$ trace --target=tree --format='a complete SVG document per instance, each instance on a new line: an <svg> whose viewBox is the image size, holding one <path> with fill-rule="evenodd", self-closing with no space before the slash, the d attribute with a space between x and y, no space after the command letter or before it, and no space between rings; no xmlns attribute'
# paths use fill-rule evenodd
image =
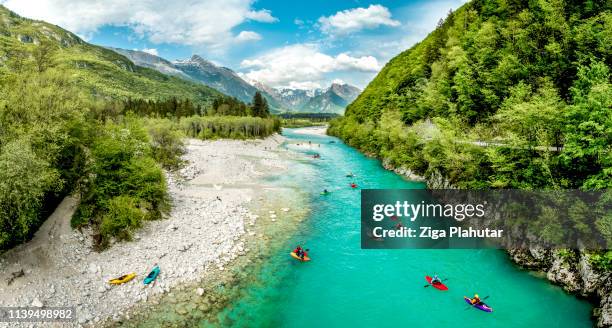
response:
<svg viewBox="0 0 612 328"><path fill-rule="evenodd" d="M253 116L260 117L264 118L269 116L270 114L269 107L266 100L258 90L254 95L252 103L252 108Z"/></svg>
<svg viewBox="0 0 612 328"><path fill-rule="evenodd" d="M55 50L55 46L51 43L47 41L42 41L35 49L32 54L35 62L36 68L39 73L44 72L48 68L52 66L53 62L53 57Z"/></svg>

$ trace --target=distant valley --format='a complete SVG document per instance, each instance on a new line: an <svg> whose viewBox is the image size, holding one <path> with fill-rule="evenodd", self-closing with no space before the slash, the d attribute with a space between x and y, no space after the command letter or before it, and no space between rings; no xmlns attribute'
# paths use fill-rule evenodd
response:
<svg viewBox="0 0 612 328"><path fill-rule="evenodd" d="M136 65L153 69L165 74L204 84L221 92L245 102L250 102L257 91L261 92L274 112L328 113L343 114L345 107L358 97L361 90L349 84L333 83L327 88L304 90L306 89L277 88L271 87L257 81L247 81L229 68L219 66L197 55L193 55L190 59L171 61L142 51L113 48L109 49L127 57Z"/></svg>

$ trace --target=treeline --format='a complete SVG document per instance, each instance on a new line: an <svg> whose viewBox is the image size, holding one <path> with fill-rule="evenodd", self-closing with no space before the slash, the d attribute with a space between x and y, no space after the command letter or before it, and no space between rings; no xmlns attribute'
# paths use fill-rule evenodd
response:
<svg viewBox="0 0 612 328"><path fill-rule="evenodd" d="M331 119L339 117L339 115L334 113L283 113L278 116L282 118L281 123L283 127L294 128L313 126L322 125L330 121Z"/></svg>
<svg viewBox="0 0 612 328"><path fill-rule="evenodd" d="M278 116L284 119L307 119L313 121L321 122L325 122L337 117L341 116L339 114L331 113L282 113L278 115Z"/></svg>
<svg viewBox="0 0 612 328"><path fill-rule="evenodd" d="M608 36L612 25L612 15L609 1L558 1L554 2L474 0L449 15L426 39L391 60L357 99L347 109L344 117L332 121L329 133L336 135L363 151L382 158L387 166L407 169L443 187L450 185L461 188L549 189L603 189L612 187L612 95L610 68L612 63L612 53ZM595 226L612 245L612 220L602 217ZM609 252L593 256L593 263L604 269L612 269L612 256Z"/></svg>
<svg viewBox="0 0 612 328"><path fill-rule="evenodd" d="M194 116L181 119L178 124L183 133L190 137L204 139L229 138L234 139L263 138L280 131L280 121L276 118L244 117L230 117L226 116L220 117L209 116L209 117Z"/></svg>
<svg viewBox="0 0 612 328"><path fill-rule="evenodd" d="M252 104L247 104L235 98L226 96L215 97L209 106L201 106L200 104L194 103L189 99L181 99L174 97L167 99L156 100L152 99L131 98L121 101L108 102L105 106L108 112L111 116L129 112L142 116L175 118L179 119L183 117L188 117L196 115L203 116L246 116L267 117L271 115L266 100L260 95L255 94Z"/></svg>

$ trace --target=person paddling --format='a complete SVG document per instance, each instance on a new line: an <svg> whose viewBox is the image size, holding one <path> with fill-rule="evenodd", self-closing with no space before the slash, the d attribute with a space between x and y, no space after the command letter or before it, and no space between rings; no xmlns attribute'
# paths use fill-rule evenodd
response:
<svg viewBox="0 0 612 328"><path fill-rule="evenodd" d="M481 299L480 299L478 294L476 294L473 296L475 297L470 300L471 304L476 305L480 304L481 303Z"/></svg>
<svg viewBox="0 0 612 328"><path fill-rule="evenodd" d="M297 256L300 256L301 253L303 253L303 250L299 244L293 251Z"/></svg>
<svg viewBox="0 0 612 328"><path fill-rule="evenodd" d="M436 274L434 274L431 280L431 284L433 285L434 284L438 284L442 283L442 282L438 275Z"/></svg>

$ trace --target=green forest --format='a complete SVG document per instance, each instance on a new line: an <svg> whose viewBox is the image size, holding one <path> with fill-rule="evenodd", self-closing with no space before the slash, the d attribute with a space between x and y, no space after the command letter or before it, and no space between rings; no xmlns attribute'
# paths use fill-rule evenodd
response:
<svg viewBox="0 0 612 328"><path fill-rule="evenodd" d="M345 117L332 120L329 132L365 152L380 158L390 167L406 169L431 181L444 181L446 185L459 188L554 189L603 189L612 187L612 94L610 69L612 62L612 4L608 1L550 1L474 0L448 15L427 38L392 59L354 102L347 107ZM597 222L603 234L612 235L612 217ZM612 268L612 254L596 256L602 266Z"/></svg>
<svg viewBox="0 0 612 328"><path fill-rule="evenodd" d="M259 98L248 105L202 85L167 76L152 70L136 66L124 57L106 49L85 43L76 36L53 25L19 17L0 5L0 251L8 249L29 239L62 199L68 194L80 196L80 204L72 221L73 227L93 226L98 246L103 249L111 239L130 239L133 230L141 226L145 220L159 219L170 209L164 171L180 168L184 147L182 141L183 137L212 138L260 138L280 130L280 120L270 117L268 105Z"/></svg>

